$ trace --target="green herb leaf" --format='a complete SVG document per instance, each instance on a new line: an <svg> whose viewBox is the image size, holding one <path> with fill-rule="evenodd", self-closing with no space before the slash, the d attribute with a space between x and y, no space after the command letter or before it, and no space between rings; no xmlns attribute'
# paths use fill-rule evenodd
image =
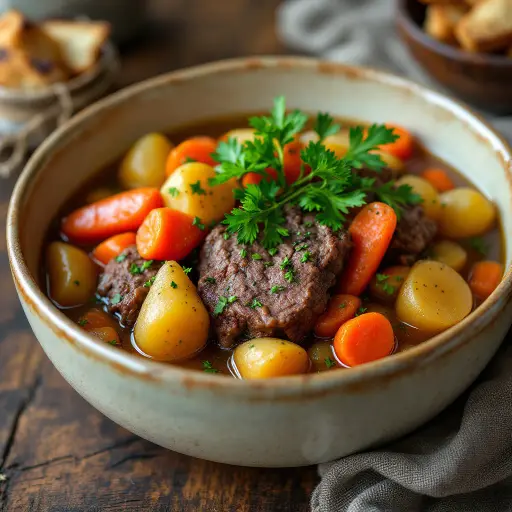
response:
<svg viewBox="0 0 512 512"><path fill-rule="evenodd" d="M151 287L154 282L156 278L156 276L151 277L148 281L146 281L143 286L146 287Z"/></svg>
<svg viewBox="0 0 512 512"><path fill-rule="evenodd" d="M262 307L263 305L258 299L254 298L250 304L250 308L255 309L259 307Z"/></svg>
<svg viewBox="0 0 512 512"><path fill-rule="evenodd" d="M322 141L327 137L335 134L339 132L340 126L334 122L334 118L327 113L318 113L316 118L314 127L314 131L318 134L320 141Z"/></svg>
<svg viewBox="0 0 512 512"><path fill-rule="evenodd" d="M193 220L192 225L197 227L201 230L204 230L205 228L204 224L201 223L201 219L200 218L196 216Z"/></svg>
<svg viewBox="0 0 512 512"><path fill-rule="evenodd" d="M178 288L177 282L176 284L174 281L171 281L170 286L174 289Z"/></svg>
<svg viewBox="0 0 512 512"><path fill-rule="evenodd" d="M212 277L206 277L205 280L207 282L210 284L214 284L216 283L216 279Z"/></svg>
<svg viewBox="0 0 512 512"><path fill-rule="evenodd" d="M223 296L219 296L218 302L217 303L214 309L213 316L216 317L223 313L224 310L228 303L228 299L227 298Z"/></svg>
<svg viewBox="0 0 512 512"><path fill-rule="evenodd" d="M141 272L141 273L150 268L153 263L153 260L147 260L143 262L140 268Z"/></svg>
<svg viewBox="0 0 512 512"><path fill-rule="evenodd" d="M186 156L185 159L185 163L192 163L197 161L197 160L188 156Z"/></svg>
<svg viewBox="0 0 512 512"><path fill-rule="evenodd" d="M267 250L269 251L268 252L270 256L274 256L278 251L277 248L271 248Z"/></svg>
<svg viewBox="0 0 512 512"><path fill-rule="evenodd" d="M168 193L172 196L170 197L176 197L178 196L180 192L179 191L176 187L171 187L168 189Z"/></svg>
<svg viewBox="0 0 512 512"><path fill-rule="evenodd" d="M356 317L363 314L367 311L368 308L364 307L360 307L356 312L355 315Z"/></svg>
<svg viewBox="0 0 512 512"><path fill-rule="evenodd" d="M202 362L203 371L206 373L217 373L221 372L219 370L214 368L211 362L207 360L203 361Z"/></svg>
<svg viewBox="0 0 512 512"><path fill-rule="evenodd" d="M390 181L378 187L372 189L377 196L379 200L391 206L396 212L398 219L400 219L402 207L408 205L421 204L423 201L420 195L416 194L410 186L405 184L398 187L396 187L394 181Z"/></svg>
<svg viewBox="0 0 512 512"><path fill-rule="evenodd" d="M231 296L229 297L228 298L228 303L230 304L236 302L238 300L237 296Z"/></svg>
<svg viewBox="0 0 512 512"><path fill-rule="evenodd" d="M338 307L339 309L343 309L346 308L346 303L345 302L341 303Z"/></svg>
<svg viewBox="0 0 512 512"><path fill-rule="evenodd" d="M287 270L284 276L285 280L290 283L294 282L295 278L295 273L293 269L288 269L290 270Z"/></svg>
<svg viewBox="0 0 512 512"><path fill-rule="evenodd" d="M115 256L115 261L119 263L123 262L126 259L127 255L125 254L121 254L116 257Z"/></svg>
<svg viewBox="0 0 512 512"><path fill-rule="evenodd" d="M470 247L483 256L486 256L488 253L488 244L480 237L474 237L467 240Z"/></svg>
<svg viewBox="0 0 512 512"><path fill-rule="evenodd" d="M115 305L122 301L123 300L123 296L121 294L117 293L110 299L110 303L111 305Z"/></svg>
<svg viewBox="0 0 512 512"><path fill-rule="evenodd" d="M113 339L115 340L112 340L108 341L108 344L110 344L114 346L117 346L118 344L117 340Z"/></svg>
<svg viewBox="0 0 512 512"><path fill-rule="evenodd" d="M206 191L205 190L201 188L201 184L200 180L197 180L197 182L189 184L192 194L202 195L206 195Z"/></svg>
<svg viewBox="0 0 512 512"><path fill-rule="evenodd" d="M88 322L88 320L86 319L81 319L78 321L78 325L83 326L85 326Z"/></svg>
<svg viewBox="0 0 512 512"><path fill-rule="evenodd" d="M261 255L257 253L253 253L251 257L252 257L253 260L261 260L262 258L262 256Z"/></svg>
<svg viewBox="0 0 512 512"><path fill-rule="evenodd" d="M335 361L330 358L331 357L326 357L324 360L325 364L327 368L330 368L336 365Z"/></svg>
<svg viewBox="0 0 512 512"><path fill-rule="evenodd" d="M188 267L182 267L182 269L187 276L192 270L192 268Z"/></svg>
<svg viewBox="0 0 512 512"><path fill-rule="evenodd" d="M240 255L243 259L244 258L247 256L247 252L245 248L242 248L240 251Z"/></svg>
<svg viewBox="0 0 512 512"><path fill-rule="evenodd" d="M276 294L284 290L286 288L283 286L279 285L275 285L273 286L272 286L270 291L272 294Z"/></svg>
<svg viewBox="0 0 512 512"><path fill-rule="evenodd" d="M80 284L80 281L78 280L74 280L73 283L77 286L81 285Z"/></svg>
<svg viewBox="0 0 512 512"><path fill-rule="evenodd" d="M306 251L302 256L300 261L303 263L305 263L309 261L311 256L310 252Z"/></svg>

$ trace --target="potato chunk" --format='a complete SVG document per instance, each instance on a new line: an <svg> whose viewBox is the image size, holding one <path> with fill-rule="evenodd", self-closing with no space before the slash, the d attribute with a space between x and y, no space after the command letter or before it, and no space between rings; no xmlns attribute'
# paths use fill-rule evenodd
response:
<svg viewBox="0 0 512 512"><path fill-rule="evenodd" d="M308 371L310 363L307 352L303 348L296 344L289 341L275 338L256 338L243 343L236 348L234 352L233 359L235 365L241 377L245 379L256 379L276 377L306 373Z"/></svg>
<svg viewBox="0 0 512 512"><path fill-rule="evenodd" d="M447 265L441 262L424 260L416 263L411 270L400 290L396 304L397 317L404 322L425 331L435 333L446 329L458 323L471 312L473 301L469 286L457 272Z"/></svg>
<svg viewBox="0 0 512 512"><path fill-rule="evenodd" d="M171 362L188 359L201 350L207 341L209 325L209 316L199 296L195 287L177 262L168 260L160 269L141 308L134 330L135 342L142 352L155 359Z"/></svg>

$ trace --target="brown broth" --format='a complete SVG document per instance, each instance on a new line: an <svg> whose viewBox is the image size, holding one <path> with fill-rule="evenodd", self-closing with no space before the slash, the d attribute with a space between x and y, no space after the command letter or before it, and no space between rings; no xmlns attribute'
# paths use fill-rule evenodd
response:
<svg viewBox="0 0 512 512"><path fill-rule="evenodd" d="M83 188L80 192L66 202L59 215L54 221L48 232L48 241L63 240L58 228L61 217L78 207L90 202L90 195L99 189L106 189L110 194L120 191L116 177L119 160L97 173ZM168 133L170 139L175 145L190 137L203 135L218 137L231 129L246 127L248 115L203 121L197 124L189 125ZM396 352L404 351L430 338L431 334L402 323L395 316L393 304L366 298L362 305L372 310L383 310L389 317L393 325L396 338ZM420 144L416 145L413 157L406 162L406 173L411 174L418 174L430 166L445 169L457 186L468 186L475 188L468 180L447 164L424 149ZM233 373L230 362L232 350L221 349L214 340L209 340L207 346L192 359L177 364L183 367L201 371L203 367L203 361L210 361L213 367L223 373ZM500 231L496 228L481 237L488 248L488 252L485 258L501 261L503 245ZM103 308L103 303L98 303L63 309L63 313L76 322L92 307ZM140 355L134 346L131 331L119 325L118 332L122 342L122 349ZM468 251L468 261L461 274L467 280L471 266L484 257L466 243L460 242ZM329 347L331 340L315 339L313 335L304 345L306 348L317 343L327 351L333 361L335 358ZM310 371L323 371L343 367L338 364L329 368L321 361L312 363ZM362 123L343 120L344 126ZM191 275L192 280L198 281L194 270ZM93 248L85 246L85 250L89 251ZM46 276L42 276L42 282L46 282ZM476 299L473 307L479 306Z"/></svg>

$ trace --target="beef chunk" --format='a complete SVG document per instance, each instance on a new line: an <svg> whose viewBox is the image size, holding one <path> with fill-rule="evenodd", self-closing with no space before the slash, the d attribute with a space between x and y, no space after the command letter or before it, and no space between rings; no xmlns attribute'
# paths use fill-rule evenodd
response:
<svg viewBox="0 0 512 512"><path fill-rule="evenodd" d="M198 292L213 318L213 328L222 347L229 347L245 338L252 338L260 336L275 336L299 342L311 331L317 318L325 309L329 298L328 291L334 284L342 269L351 245L348 234L343 231L335 233L330 229L315 222L315 215L305 214L295 207L286 210L285 226L291 234L273 256L258 243L245 247L238 245L235 236L224 239L225 227L219 225L208 235L200 255ZM220 297L233 298L219 315L214 313Z"/></svg>
<svg viewBox="0 0 512 512"><path fill-rule="evenodd" d="M416 260L419 254L423 252L432 241L437 233L437 227L436 222L425 216L422 206L417 205L404 208L401 213L401 217L397 225L386 259L395 262L402 264L410 264Z"/></svg>
<svg viewBox="0 0 512 512"><path fill-rule="evenodd" d="M162 262L152 262L148 267L148 262L139 255L135 245L124 250L119 257L111 260L106 266L100 279L97 291L99 295L108 299L108 309L110 313L119 315L123 325L130 326L134 325L143 302L149 290L149 286L143 286L146 282L155 276L161 266Z"/></svg>

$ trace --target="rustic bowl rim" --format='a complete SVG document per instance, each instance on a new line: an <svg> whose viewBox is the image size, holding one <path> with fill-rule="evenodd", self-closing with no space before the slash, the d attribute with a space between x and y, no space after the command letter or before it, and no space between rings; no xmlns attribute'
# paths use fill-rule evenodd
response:
<svg viewBox="0 0 512 512"><path fill-rule="evenodd" d="M460 61L467 64L480 65L490 65L501 68L512 68L512 58L505 55L490 54L479 52L472 53L451 45L438 41L429 35L414 21L408 8L408 4L409 0L398 0L396 5L397 15L397 24L411 36L418 43L427 48L432 52L438 54L447 59Z"/></svg>
<svg viewBox="0 0 512 512"><path fill-rule="evenodd" d="M116 107L132 98L155 90L169 83L185 83L194 79L228 72L236 73L275 68L285 71L292 69L310 73L366 79L374 83L397 88L408 94L419 95L434 107L439 107L467 124L500 155L505 171L512 172L512 148L485 120L461 103L435 91L394 75L373 69L352 66L303 57L262 56L218 61L164 74L127 87L86 108L47 138L30 159L14 188L7 215L7 250L13 276L18 292L28 306L57 336L85 355L109 366L109 370L131 375L139 380L159 384L173 383L196 389L257 400L272 400L296 398L311 398L328 393L348 392L373 387L381 387L398 376L412 372L426 364L432 364L463 346L495 320L505 307L512 294L512 264L507 268L502 282L489 298L475 311L454 327L407 351L346 371L291 376L264 380L239 380L229 376L209 374L143 358L101 343L88 334L56 308L31 275L21 250L19 234L21 208L25 194L40 172L48 158L63 140L78 132L82 125L99 113Z"/></svg>

